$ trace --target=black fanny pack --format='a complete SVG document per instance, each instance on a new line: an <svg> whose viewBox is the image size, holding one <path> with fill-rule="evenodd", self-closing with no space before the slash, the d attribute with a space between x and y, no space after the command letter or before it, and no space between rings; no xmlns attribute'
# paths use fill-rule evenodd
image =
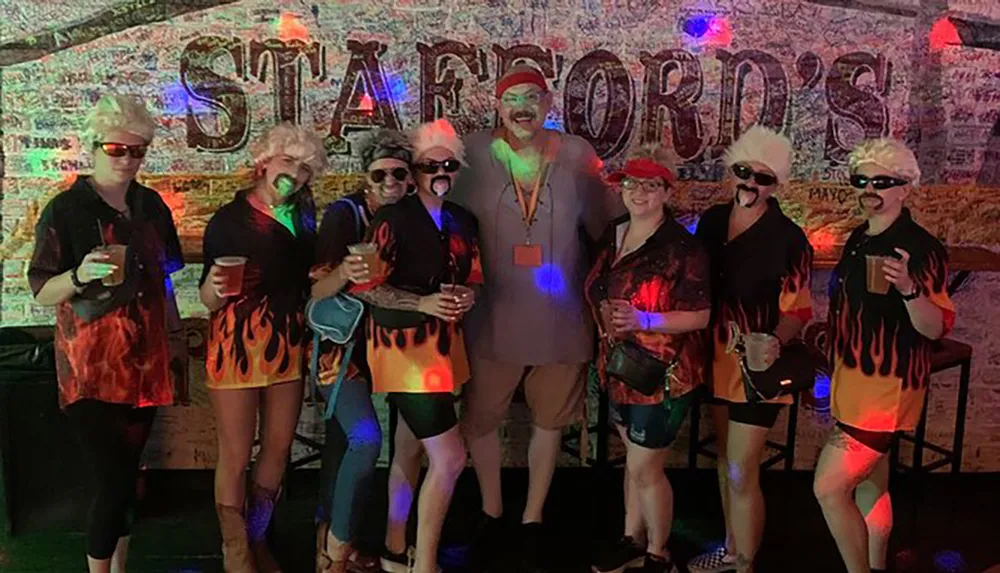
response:
<svg viewBox="0 0 1000 573"><path fill-rule="evenodd" d="M670 379L679 360L680 353L668 364L660 360L637 344L629 340L625 340L614 343L609 353L605 370L606 374L619 380L631 388L646 396L652 396L661 388L669 392Z"/></svg>

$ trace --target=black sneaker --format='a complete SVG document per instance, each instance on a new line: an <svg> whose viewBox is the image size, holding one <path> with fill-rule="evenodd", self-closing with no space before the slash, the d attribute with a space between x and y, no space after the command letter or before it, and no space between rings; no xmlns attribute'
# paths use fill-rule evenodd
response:
<svg viewBox="0 0 1000 573"><path fill-rule="evenodd" d="M650 554L646 554L642 567L634 569L628 569L633 573L677 573L677 569L669 559L665 559Z"/></svg>
<svg viewBox="0 0 1000 573"><path fill-rule="evenodd" d="M496 560L501 551L505 546L505 533L502 518L493 517L482 512L473 530L473 536L469 543L469 566L475 571L484 570Z"/></svg>
<svg viewBox="0 0 1000 573"><path fill-rule="evenodd" d="M639 547L631 536L624 536L597 558L592 567L593 573L621 573L627 569L641 567L644 563L646 554L644 547Z"/></svg>
<svg viewBox="0 0 1000 573"><path fill-rule="evenodd" d="M544 567L541 561L542 553L542 548L544 547L543 534L544 532L542 523L525 523L520 526L519 539L521 550L520 573L547 573L548 570Z"/></svg>
<svg viewBox="0 0 1000 573"><path fill-rule="evenodd" d="M380 560L381 570L386 573L411 573L413 563L412 556L412 548L408 548L408 550L401 553L393 553L388 548L384 548Z"/></svg>

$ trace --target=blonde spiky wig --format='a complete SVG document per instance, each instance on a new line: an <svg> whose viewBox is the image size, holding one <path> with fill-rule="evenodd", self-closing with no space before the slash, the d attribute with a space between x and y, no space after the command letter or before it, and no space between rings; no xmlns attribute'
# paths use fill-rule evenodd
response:
<svg viewBox="0 0 1000 573"><path fill-rule="evenodd" d="M792 153L792 145L788 138L774 131L761 126L755 125L743 133L741 137L728 148L723 157L726 168L736 163L757 162L762 163L774 172L780 183L784 184L788 182L791 173Z"/></svg>
<svg viewBox="0 0 1000 573"><path fill-rule="evenodd" d="M420 125L410 135L412 144L414 161L418 160L429 150L436 147L441 147L450 150L460 162L464 163L464 144L451 123L445 119L440 119Z"/></svg>
<svg viewBox="0 0 1000 573"><path fill-rule="evenodd" d="M848 161L850 173L856 172L860 166L867 163L874 164L887 170L910 182L914 186L918 185L921 175L918 162L913 152L901 142L890 138L881 138L863 141L850 153Z"/></svg>
<svg viewBox="0 0 1000 573"><path fill-rule="evenodd" d="M109 132L113 130L120 130L139 136L149 144L154 137L157 124L142 101L134 96L108 94L101 97L86 118L81 136L84 147L90 148L97 143L103 143Z"/></svg>
<svg viewBox="0 0 1000 573"><path fill-rule="evenodd" d="M307 164L311 170L313 179L321 174L327 166L326 152L321 138L313 132L304 128L285 122L271 128L249 147L254 165L259 168L273 158L279 155L288 155L296 158Z"/></svg>

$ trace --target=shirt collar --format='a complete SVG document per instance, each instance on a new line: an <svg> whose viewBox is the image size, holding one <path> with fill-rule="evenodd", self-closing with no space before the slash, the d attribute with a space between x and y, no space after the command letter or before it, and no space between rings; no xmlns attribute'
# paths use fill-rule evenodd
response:
<svg viewBox="0 0 1000 573"><path fill-rule="evenodd" d="M876 235L868 235L867 232L871 226L867 220L860 226L860 233L861 237L867 237L870 239L875 239L882 240L891 239L904 232L909 228L912 222L912 217L909 209L904 207L900 214L890 226L880 233Z"/></svg>

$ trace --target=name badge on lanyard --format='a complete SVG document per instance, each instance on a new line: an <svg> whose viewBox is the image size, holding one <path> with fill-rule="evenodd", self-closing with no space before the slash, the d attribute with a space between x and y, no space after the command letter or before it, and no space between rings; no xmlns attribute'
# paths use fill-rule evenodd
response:
<svg viewBox="0 0 1000 573"><path fill-rule="evenodd" d="M543 265L543 250L542 245L531 243L531 227L535 221L542 184L547 171L547 165L542 164L539 169L530 197L525 198L525 193L517 179L513 174L513 170L508 166L517 201L522 210L522 219L525 225L526 235L524 244L515 244L513 248L513 264L518 267L537 268Z"/></svg>

